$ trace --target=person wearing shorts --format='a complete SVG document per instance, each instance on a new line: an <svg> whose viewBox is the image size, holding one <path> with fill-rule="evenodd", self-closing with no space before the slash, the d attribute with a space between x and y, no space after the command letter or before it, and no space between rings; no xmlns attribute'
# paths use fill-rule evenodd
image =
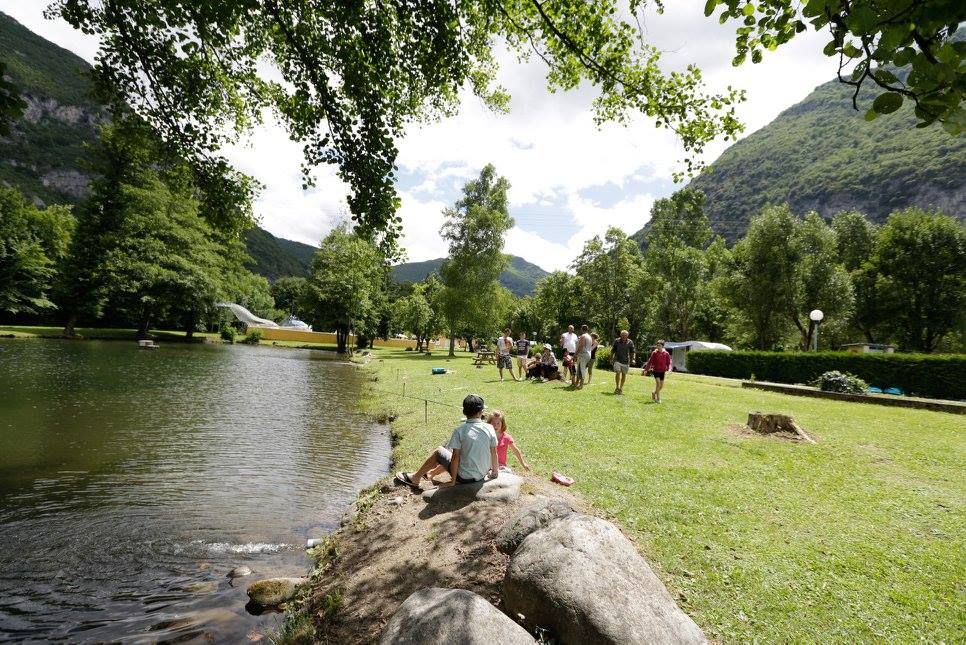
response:
<svg viewBox="0 0 966 645"><path fill-rule="evenodd" d="M530 341L527 340L526 333L521 331L518 339L514 344L517 365L519 373L520 379L524 379L527 375L527 367L530 345Z"/></svg>
<svg viewBox="0 0 966 645"><path fill-rule="evenodd" d="M420 483L425 476L439 466L443 466L450 474L450 481L441 485L450 486L457 484L476 483L499 477L499 464L497 451L498 441L495 430L490 424L483 421L481 417L485 408L484 400L477 395L471 394L463 399L463 412L466 419L453 432L449 441L432 452L419 469L412 473L401 471L396 474L395 480L416 490L421 490Z"/></svg>
<svg viewBox="0 0 966 645"><path fill-rule="evenodd" d="M661 392L663 388L666 373L672 369L672 364L671 355L664 348L665 343L664 340L659 340L644 367L643 372L646 376L650 371L655 380L655 389L652 395L652 400L656 403L661 403Z"/></svg>
<svg viewBox="0 0 966 645"><path fill-rule="evenodd" d="M630 366L633 362L635 357L635 346L632 340L629 339L629 332L626 330L622 330L619 337L615 339L612 348L612 353L613 367L615 375L615 394L622 395L624 385Z"/></svg>
<svg viewBox="0 0 966 645"><path fill-rule="evenodd" d="M576 375L574 383L575 388L580 390L584 386L587 375L587 368L591 359L592 346L593 340L589 333L589 329L587 325L581 325L581 335L578 341L576 356L577 364Z"/></svg>
<svg viewBox="0 0 966 645"><path fill-rule="evenodd" d="M497 365L499 373L500 381L504 382L503 369L509 370L510 375L515 381L518 380L514 373L513 368L512 361L510 353L513 346L513 342L510 333L510 329L505 329L503 335L496 340L497 348Z"/></svg>

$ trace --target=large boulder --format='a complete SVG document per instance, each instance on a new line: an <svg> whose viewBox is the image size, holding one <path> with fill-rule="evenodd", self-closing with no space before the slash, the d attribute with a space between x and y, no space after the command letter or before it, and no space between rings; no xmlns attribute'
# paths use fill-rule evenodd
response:
<svg viewBox="0 0 966 645"><path fill-rule="evenodd" d="M427 490L422 495L425 500L438 503L455 502L469 502L475 500L504 501L512 501L520 497L522 478L511 473L502 473L495 479L469 484L459 484L452 486L443 486Z"/></svg>
<svg viewBox="0 0 966 645"><path fill-rule="evenodd" d="M307 583L309 579L303 578L282 577L265 579L253 582L247 589L247 593L253 603L265 607L270 607L278 605L289 600L293 597L300 586Z"/></svg>
<svg viewBox="0 0 966 645"><path fill-rule="evenodd" d="M705 638L699 627L681 610L630 541L612 524L601 519L574 513L553 521L525 538L512 556L503 583L505 609L512 614L523 614L526 627L547 627L564 643L705 643Z"/></svg>
<svg viewBox="0 0 966 645"><path fill-rule="evenodd" d="M499 551L508 555L512 555L519 545L528 535L550 523L551 521L575 513L576 509L564 500L542 497L506 522L496 536L496 546Z"/></svg>
<svg viewBox="0 0 966 645"><path fill-rule="evenodd" d="M514 645L534 644L534 640L525 630L480 596L467 590L438 588L422 589L410 595L397 610L384 629L380 641L382 645L408 644L471 645L491 645L495 643Z"/></svg>

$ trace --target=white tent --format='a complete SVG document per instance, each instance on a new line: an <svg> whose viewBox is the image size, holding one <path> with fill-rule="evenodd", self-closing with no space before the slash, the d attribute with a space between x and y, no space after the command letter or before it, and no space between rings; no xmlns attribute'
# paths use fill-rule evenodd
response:
<svg viewBox="0 0 966 645"><path fill-rule="evenodd" d="M708 351L712 350L727 351L732 351L732 348L724 344L704 341L685 341L681 342L665 342L665 348L672 354L672 362L674 371L686 372L686 356L689 351Z"/></svg>

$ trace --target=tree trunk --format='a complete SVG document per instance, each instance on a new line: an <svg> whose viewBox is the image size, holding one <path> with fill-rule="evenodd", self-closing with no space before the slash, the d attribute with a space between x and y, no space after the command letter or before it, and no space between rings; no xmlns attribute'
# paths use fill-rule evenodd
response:
<svg viewBox="0 0 966 645"><path fill-rule="evenodd" d="M455 332L451 332L450 337L449 354L450 358L455 356Z"/></svg>
<svg viewBox="0 0 966 645"><path fill-rule="evenodd" d="M140 340L147 339L150 326L151 311L150 308L145 308L142 312L139 322L136 338Z"/></svg>
<svg viewBox="0 0 966 645"><path fill-rule="evenodd" d="M192 340L197 320L196 319L196 314L193 310L187 316L186 327L185 332L185 336L187 340Z"/></svg>
<svg viewBox="0 0 966 645"><path fill-rule="evenodd" d="M348 333L346 327L343 325L337 325L336 331L337 341L337 352L343 355L347 353L347 347Z"/></svg>
<svg viewBox="0 0 966 645"><path fill-rule="evenodd" d="M77 317L76 312L71 311L66 321L64 326L63 335L67 337L75 337L75 329Z"/></svg>
<svg viewBox="0 0 966 645"><path fill-rule="evenodd" d="M474 352L473 341L472 335L471 337L467 337L467 347L469 352L472 353Z"/></svg>
<svg viewBox="0 0 966 645"><path fill-rule="evenodd" d="M814 439L807 434L795 421L791 416L779 414L769 414L758 412L749 412L747 424L753 431L762 434L787 433L795 435L800 439L809 443L815 443Z"/></svg>

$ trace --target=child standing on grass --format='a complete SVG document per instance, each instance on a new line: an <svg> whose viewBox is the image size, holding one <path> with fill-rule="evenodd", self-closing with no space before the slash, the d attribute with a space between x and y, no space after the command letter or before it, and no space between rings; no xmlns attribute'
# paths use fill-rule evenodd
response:
<svg viewBox="0 0 966 645"><path fill-rule="evenodd" d="M517 446L513 438L507 431L507 426L505 416L503 412L499 410L493 410L487 419L487 421L495 430L497 437L497 452L498 464L501 469L509 470L507 463L507 455L508 449L512 450L514 455L524 469L528 472L531 470L530 465L526 462L522 453Z"/></svg>
<svg viewBox="0 0 966 645"><path fill-rule="evenodd" d="M643 373L645 375L652 374L655 380L655 389L652 395L652 400L656 403L661 403L661 393L664 384L665 374L672 369L672 362L670 354L665 349L665 341L660 339L644 366Z"/></svg>

